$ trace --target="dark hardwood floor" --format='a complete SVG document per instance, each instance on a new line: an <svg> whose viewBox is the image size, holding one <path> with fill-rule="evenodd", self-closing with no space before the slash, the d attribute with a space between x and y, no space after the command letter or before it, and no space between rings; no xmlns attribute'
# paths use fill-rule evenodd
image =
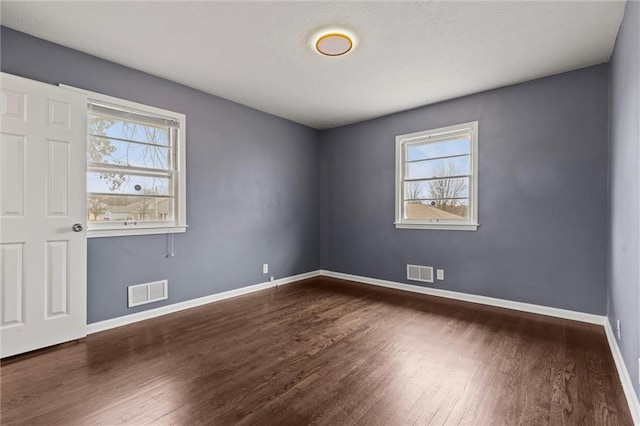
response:
<svg viewBox="0 0 640 426"><path fill-rule="evenodd" d="M536 315L372 287L329 278L317 278L224 301L91 335L87 339L3 361L1 369L1 424L195 424L362 424L393 425L399 424L528 425L563 424L587 425L606 424L632 425L632 421L602 327Z"/></svg>

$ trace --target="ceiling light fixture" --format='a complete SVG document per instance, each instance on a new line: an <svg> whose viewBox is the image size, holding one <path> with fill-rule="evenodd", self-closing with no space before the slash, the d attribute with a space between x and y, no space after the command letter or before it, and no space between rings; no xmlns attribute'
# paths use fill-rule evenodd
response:
<svg viewBox="0 0 640 426"><path fill-rule="evenodd" d="M315 49L321 54L327 56L340 56L349 52L354 47L353 37L342 31L332 31L324 33L317 38L315 42Z"/></svg>

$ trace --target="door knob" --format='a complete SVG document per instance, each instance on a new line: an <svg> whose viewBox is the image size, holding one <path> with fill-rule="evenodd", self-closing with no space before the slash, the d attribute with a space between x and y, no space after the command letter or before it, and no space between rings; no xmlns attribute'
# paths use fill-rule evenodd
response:
<svg viewBox="0 0 640 426"><path fill-rule="evenodd" d="M75 232L80 232L84 229L82 225L83 224L77 223L72 226L72 230Z"/></svg>

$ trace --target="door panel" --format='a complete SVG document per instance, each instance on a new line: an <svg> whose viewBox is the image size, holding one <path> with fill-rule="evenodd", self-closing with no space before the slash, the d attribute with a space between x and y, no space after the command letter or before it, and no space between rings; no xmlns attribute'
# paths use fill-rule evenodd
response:
<svg viewBox="0 0 640 426"><path fill-rule="evenodd" d="M63 141L48 140L49 147L48 152L48 177L47 200L48 201L47 212L48 216L68 216L68 200L70 164L69 163L71 151L70 150L70 143Z"/></svg>
<svg viewBox="0 0 640 426"><path fill-rule="evenodd" d="M2 216L23 216L24 205L23 201L24 189L25 136L21 136L2 133L0 140L0 156L1 160L0 179L0 189L2 193L0 212Z"/></svg>
<svg viewBox="0 0 640 426"><path fill-rule="evenodd" d="M51 318L57 315L64 315L68 314L67 303L67 297L69 289L68 250L68 241L48 241L46 244L47 248L46 269L46 286L47 318Z"/></svg>
<svg viewBox="0 0 640 426"><path fill-rule="evenodd" d="M1 326L21 324L23 320L23 288L24 284L23 277L23 243L17 243L15 244L0 244L0 270L2 274L3 290L0 294L2 300L0 304L3 310L2 321Z"/></svg>
<svg viewBox="0 0 640 426"><path fill-rule="evenodd" d="M1 296L0 334L1 356L5 357L79 338L86 335L86 232L73 232L72 226L79 222L86 229L86 99L83 95L54 86L2 73L0 83L0 188L3 192L0 198Z"/></svg>

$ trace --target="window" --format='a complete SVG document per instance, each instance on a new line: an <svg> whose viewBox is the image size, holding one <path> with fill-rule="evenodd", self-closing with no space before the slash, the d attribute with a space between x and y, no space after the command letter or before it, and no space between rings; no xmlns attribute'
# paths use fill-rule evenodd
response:
<svg viewBox="0 0 640 426"><path fill-rule="evenodd" d="M89 237L135 235L186 232L185 169L185 115L94 93L83 91L88 97L87 124L87 220Z"/></svg>
<svg viewBox="0 0 640 426"><path fill-rule="evenodd" d="M404 228L452 230L476 230L478 225L477 218L477 121L464 124L417 133L396 136L396 228Z"/></svg>

